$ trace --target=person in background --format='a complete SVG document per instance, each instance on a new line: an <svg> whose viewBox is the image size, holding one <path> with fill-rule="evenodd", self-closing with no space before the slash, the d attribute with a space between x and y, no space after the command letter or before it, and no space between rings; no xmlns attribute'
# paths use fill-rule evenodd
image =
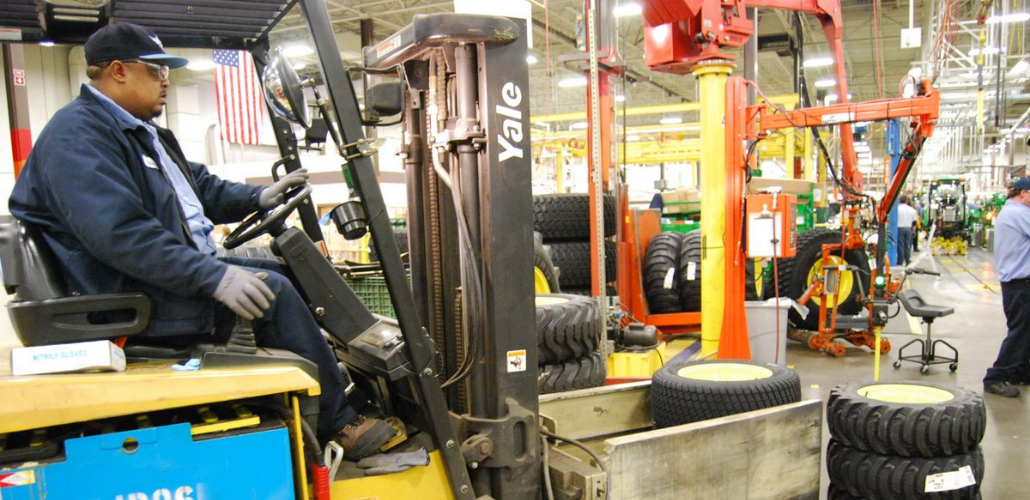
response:
<svg viewBox="0 0 1030 500"><path fill-rule="evenodd" d="M1030 191L1030 176L1014 180L1008 192L1007 200L995 220L995 265L1001 284L1003 310L1005 314L1008 331L1001 345L997 359L987 371L983 383L985 392L1006 397L1018 397L1021 391L1013 385L1025 385L1030 383Z"/></svg>
<svg viewBox="0 0 1030 500"><path fill-rule="evenodd" d="M911 254L913 246L912 242L914 234L914 226L918 217L916 210L909 205L909 196L903 194L899 199L899 203L897 210L898 241L896 246L898 255L898 264L905 266L911 264Z"/></svg>
<svg viewBox="0 0 1030 500"><path fill-rule="evenodd" d="M149 28L127 23L106 25L89 37L84 47L89 83L82 85L79 96L55 114L40 135L12 191L8 207L15 218L38 227L56 256L70 295L141 292L153 299L152 319L142 335L149 341L178 346L229 338L238 316L252 321L257 341L260 346L289 350L317 364L321 388L318 433L323 442L333 438L344 446L346 458L359 459L375 452L395 434L387 422L362 416L345 400L345 380L306 303L275 262L260 259L218 258L210 236L215 224L237 222L250 213L281 205L289 188L305 184L307 172L299 169L268 187L227 182L209 173L204 165L187 161L173 133L154 124L166 104L169 70L187 65L187 59L166 55L158 37Z"/></svg>

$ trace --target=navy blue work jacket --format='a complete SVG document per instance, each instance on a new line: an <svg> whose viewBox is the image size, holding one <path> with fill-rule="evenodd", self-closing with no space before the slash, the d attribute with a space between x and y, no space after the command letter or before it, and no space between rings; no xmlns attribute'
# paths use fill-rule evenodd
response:
<svg viewBox="0 0 1030 500"><path fill-rule="evenodd" d="M89 89L82 88L79 97L56 113L40 135L13 189L9 205L12 216L40 227L61 266L69 294L143 292L153 300L152 320L144 335L157 336L207 333L213 328L213 294L228 265L198 250L190 235L176 194L160 166L160 161L146 128L112 115ZM209 173L204 165L187 161L170 130L157 129L166 150L195 189L207 215L215 224L236 222L259 208L257 200L262 187L224 181Z"/></svg>

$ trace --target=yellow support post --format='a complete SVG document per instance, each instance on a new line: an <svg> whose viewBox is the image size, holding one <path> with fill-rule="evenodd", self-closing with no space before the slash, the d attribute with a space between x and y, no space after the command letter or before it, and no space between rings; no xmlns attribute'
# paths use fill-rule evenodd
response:
<svg viewBox="0 0 1030 500"><path fill-rule="evenodd" d="M556 193L565 193L563 184L564 178L564 157L562 148L557 148L556 152L555 161Z"/></svg>
<svg viewBox="0 0 1030 500"><path fill-rule="evenodd" d="M701 152L701 210L702 256L701 268L702 296L701 318L702 338L701 355L717 352L723 321L725 290L725 219L727 194L725 171L728 167L725 156L725 144L726 82L734 66L727 60L714 60L698 64L693 71L699 83L700 94Z"/></svg>

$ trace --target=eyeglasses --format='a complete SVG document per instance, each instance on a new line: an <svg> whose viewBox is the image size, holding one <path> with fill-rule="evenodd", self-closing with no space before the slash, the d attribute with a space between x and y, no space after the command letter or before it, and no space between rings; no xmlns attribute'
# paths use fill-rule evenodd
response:
<svg viewBox="0 0 1030 500"><path fill-rule="evenodd" d="M162 80L167 80L169 75L170 68L165 65L161 65L140 60L131 60L129 61L122 61L125 63L136 63L141 64L147 67L151 74L158 76Z"/></svg>

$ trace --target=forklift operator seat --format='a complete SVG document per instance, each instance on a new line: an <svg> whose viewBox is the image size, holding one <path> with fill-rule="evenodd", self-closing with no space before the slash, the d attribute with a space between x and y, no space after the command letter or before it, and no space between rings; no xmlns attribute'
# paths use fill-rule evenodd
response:
<svg viewBox="0 0 1030 500"><path fill-rule="evenodd" d="M14 295L7 306L11 321L16 334L24 346L36 346L111 339L139 334L148 326L151 312L151 301L147 296L137 293L103 294L83 296L69 296L54 255L39 229L26 222L15 220L10 223L0 225L0 268L4 287L9 295Z"/></svg>

